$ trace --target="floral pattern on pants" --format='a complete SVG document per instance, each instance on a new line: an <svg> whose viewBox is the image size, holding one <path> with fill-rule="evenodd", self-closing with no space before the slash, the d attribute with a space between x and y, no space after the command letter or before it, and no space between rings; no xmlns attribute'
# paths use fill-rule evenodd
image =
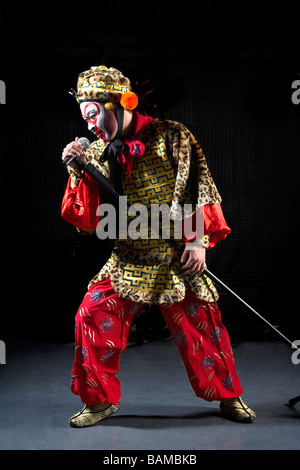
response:
<svg viewBox="0 0 300 470"><path fill-rule="evenodd" d="M90 404L98 404L102 403L117 404L121 395L120 380L116 377L119 367L119 361L120 355L126 348L134 319L144 307L144 303L136 303L129 299L122 298L114 290L108 277L97 283L92 285L86 294L77 312L75 322L75 359L72 371L71 388L73 393L80 396L83 403ZM197 396L209 401L237 397L243 393L236 370L228 333L222 322L220 312L216 302L207 302L200 300L188 289L184 300L180 302L171 304L160 304L159 306L184 363L190 383Z"/></svg>

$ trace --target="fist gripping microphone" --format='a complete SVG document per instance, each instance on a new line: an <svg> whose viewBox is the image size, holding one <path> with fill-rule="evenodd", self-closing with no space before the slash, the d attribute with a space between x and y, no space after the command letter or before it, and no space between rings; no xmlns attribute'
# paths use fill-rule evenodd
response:
<svg viewBox="0 0 300 470"><path fill-rule="evenodd" d="M87 163L87 164L82 161L80 157L74 156L76 157L69 157L65 159L62 163L67 166L69 164L73 161L76 163L80 171L83 173L85 172L95 179L102 188L104 190L112 197L114 201L120 204L119 198L120 194L114 189L114 184L111 180L107 178L98 170L96 168L92 163ZM89 147L90 143L88 139L84 137L78 139L78 143L82 145L84 151Z"/></svg>
<svg viewBox="0 0 300 470"><path fill-rule="evenodd" d="M78 143L83 147L83 151L87 149L88 148L90 144L89 140L86 137L82 137L78 139ZM68 165L75 159L78 159L78 157L69 157L63 160L63 164L67 166Z"/></svg>

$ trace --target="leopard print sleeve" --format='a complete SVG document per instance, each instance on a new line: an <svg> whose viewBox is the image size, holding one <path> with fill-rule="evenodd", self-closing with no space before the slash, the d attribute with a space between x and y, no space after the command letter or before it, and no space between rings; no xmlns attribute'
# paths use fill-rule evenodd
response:
<svg viewBox="0 0 300 470"><path fill-rule="evenodd" d="M176 174L177 172L173 199L171 207L171 217L180 219L183 215L183 208L184 204L191 204L193 214L196 210L196 206L200 207L207 204L221 203L221 197L216 187L207 164L204 154L200 145L193 135L183 124L173 121L165 121L159 124L162 128L162 132L164 136L168 153L171 157Z"/></svg>
<svg viewBox="0 0 300 470"><path fill-rule="evenodd" d="M108 162L101 162L100 159L102 153L103 153L105 146L104 142L100 141L93 142L83 153L84 157L83 160L85 164L92 163L96 168L98 170L105 176L109 178L110 174ZM78 185L81 178L82 174L78 166L73 167L67 166L67 170L71 178L71 187L74 187Z"/></svg>

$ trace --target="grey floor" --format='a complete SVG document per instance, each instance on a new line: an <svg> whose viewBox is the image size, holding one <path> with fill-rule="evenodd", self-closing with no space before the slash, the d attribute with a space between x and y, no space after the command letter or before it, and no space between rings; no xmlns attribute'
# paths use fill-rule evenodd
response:
<svg viewBox="0 0 300 470"><path fill-rule="evenodd" d="M257 342L244 343L234 348L237 369L245 392L242 397L256 411L257 419L254 424L237 424L221 417L217 402L206 402L196 397L190 386L176 346L170 341L158 341L146 343L139 347L128 347L121 357L120 370L118 376L122 384L121 408L118 413L100 424L90 428L80 429L70 428L68 418L82 407L80 399L71 394L69 386L70 371L74 357L73 344L48 344L6 339L6 364L0 365L1 388L0 393L0 450L11 450L183 450L300 450L300 402L292 408L285 405L289 400L300 394L300 365L294 365L291 360L292 351L283 343Z"/></svg>

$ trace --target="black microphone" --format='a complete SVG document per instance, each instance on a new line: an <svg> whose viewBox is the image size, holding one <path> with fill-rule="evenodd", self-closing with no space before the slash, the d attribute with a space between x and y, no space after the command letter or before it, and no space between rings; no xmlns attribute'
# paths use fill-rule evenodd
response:
<svg viewBox="0 0 300 470"><path fill-rule="evenodd" d="M86 137L82 137L78 139L78 143L83 147L83 151L87 149L89 147L90 143L90 142ZM67 166L68 165L77 157L69 157L63 160L63 164Z"/></svg>

